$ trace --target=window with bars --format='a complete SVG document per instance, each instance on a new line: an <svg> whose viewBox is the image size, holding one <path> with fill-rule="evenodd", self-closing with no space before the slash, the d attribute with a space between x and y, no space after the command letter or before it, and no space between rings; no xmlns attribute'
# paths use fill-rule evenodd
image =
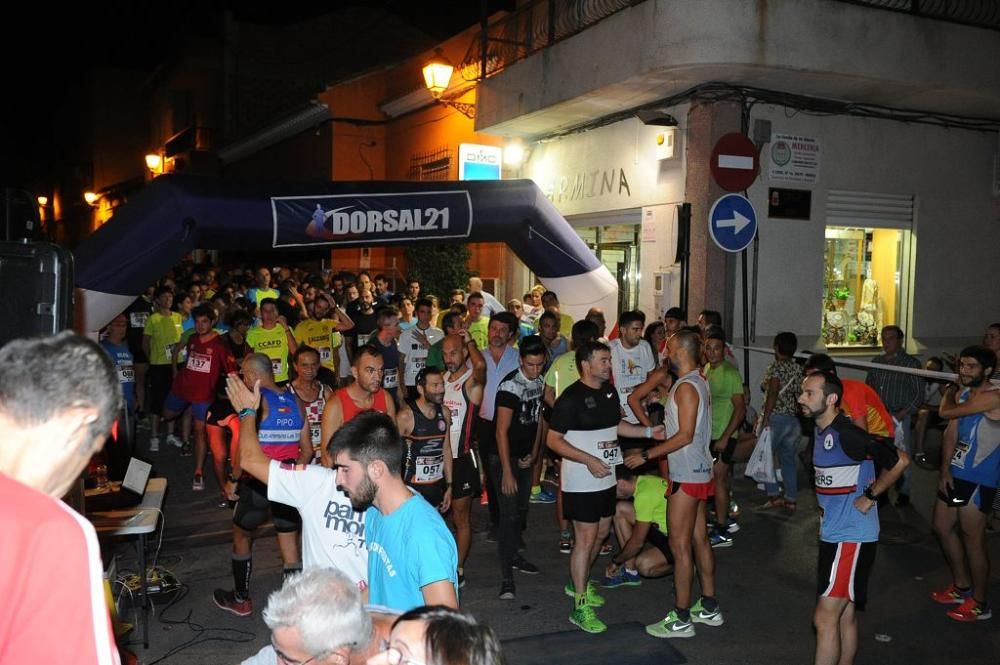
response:
<svg viewBox="0 0 1000 665"><path fill-rule="evenodd" d="M451 150L447 145L431 151L411 155L408 176L409 180L426 181L450 180Z"/></svg>

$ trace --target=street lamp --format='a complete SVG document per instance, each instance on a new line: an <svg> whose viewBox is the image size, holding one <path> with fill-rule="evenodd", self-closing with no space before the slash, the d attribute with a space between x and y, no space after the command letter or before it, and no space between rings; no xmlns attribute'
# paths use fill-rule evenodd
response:
<svg viewBox="0 0 1000 665"><path fill-rule="evenodd" d="M435 54L422 69L426 87L437 100L446 91L450 83L454 68L452 64L447 59L440 48L435 48Z"/></svg>
<svg viewBox="0 0 1000 665"><path fill-rule="evenodd" d="M99 195L92 191L87 191L83 193L83 197L87 204L94 206L100 197Z"/></svg>
<svg viewBox="0 0 1000 665"><path fill-rule="evenodd" d="M162 173L163 160L160 154L156 153L150 153L145 155L145 162L148 169L154 174L158 174Z"/></svg>
<svg viewBox="0 0 1000 665"><path fill-rule="evenodd" d="M434 56L422 68L425 84L434 99L443 104L454 108L471 119L475 117L475 105L467 103L454 101L443 97L449 86L454 67L444 55L440 48L436 48Z"/></svg>

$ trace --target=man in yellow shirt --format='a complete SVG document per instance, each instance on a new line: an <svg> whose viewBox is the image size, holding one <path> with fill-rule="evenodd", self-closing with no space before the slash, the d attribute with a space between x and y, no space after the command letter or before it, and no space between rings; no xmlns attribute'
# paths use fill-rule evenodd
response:
<svg viewBox="0 0 1000 665"><path fill-rule="evenodd" d="M159 432L164 401L170 389L172 381L172 360L174 347L180 340L183 328L181 314L171 310L174 297L173 292L168 286L159 286L154 293L155 311L147 318L143 333L143 349L149 359L148 377L150 388L147 397L151 428L150 452L158 452L160 443ZM182 443L174 434L174 421L167 421L167 443L181 448Z"/></svg>
<svg viewBox="0 0 1000 665"><path fill-rule="evenodd" d="M343 343L342 332L353 329L354 323L336 304L327 292L318 290L312 305L311 318L302 321L295 327L293 336L297 344L309 346L319 352L321 368L317 377L319 381L336 390L337 384L337 374L339 355L337 351Z"/></svg>
<svg viewBox="0 0 1000 665"><path fill-rule="evenodd" d="M257 282L255 287L250 289L247 293L247 298L259 309L264 299L269 298L277 300L280 294L276 289L271 288L271 273L266 267L260 267L256 273L256 278Z"/></svg>
<svg viewBox="0 0 1000 665"><path fill-rule="evenodd" d="M290 330L284 325L278 321L278 310L277 301L272 298L265 298L260 304L260 323L248 329L246 340L253 350L267 356L271 359L275 382L282 386L289 380L289 356L297 350L297 344Z"/></svg>

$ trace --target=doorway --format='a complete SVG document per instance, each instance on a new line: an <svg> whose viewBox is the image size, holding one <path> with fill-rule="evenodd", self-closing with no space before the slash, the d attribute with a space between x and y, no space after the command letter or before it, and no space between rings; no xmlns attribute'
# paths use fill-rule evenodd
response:
<svg viewBox="0 0 1000 665"><path fill-rule="evenodd" d="M618 287L618 311L612 314L616 317L622 311L637 309L638 305L639 251L639 225L619 224L615 225L576 228L577 232L599 259L615 277Z"/></svg>

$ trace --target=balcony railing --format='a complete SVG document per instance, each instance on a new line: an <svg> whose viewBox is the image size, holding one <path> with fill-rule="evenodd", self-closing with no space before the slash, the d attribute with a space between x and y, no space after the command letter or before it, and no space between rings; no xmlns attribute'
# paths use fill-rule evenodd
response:
<svg viewBox="0 0 1000 665"><path fill-rule="evenodd" d="M910 14L917 16L995 30L1000 30L1000 3L996 0L836 0L840 2Z"/></svg>
<svg viewBox="0 0 1000 665"><path fill-rule="evenodd" d="M497 20L487 28L485 41L481 32L475 39L458 69L467 81L473 81L490 76L542 49L585 30L600 21L622 10L641 3L646 0L536 0Z"/></svg>
<svg viewBox="0 0 1000 665"><path fill-rule="evenodd" d="M640 4L646 0L537 0L504 16L488 26L484 40L482 32L473 40L459 68L464 79L471 82L489 77L540 50L581 32L602 20L622 10ZM1000 31L1000 0L831 0L860 6L897 12L925 18L950 22Z"/></svg>

